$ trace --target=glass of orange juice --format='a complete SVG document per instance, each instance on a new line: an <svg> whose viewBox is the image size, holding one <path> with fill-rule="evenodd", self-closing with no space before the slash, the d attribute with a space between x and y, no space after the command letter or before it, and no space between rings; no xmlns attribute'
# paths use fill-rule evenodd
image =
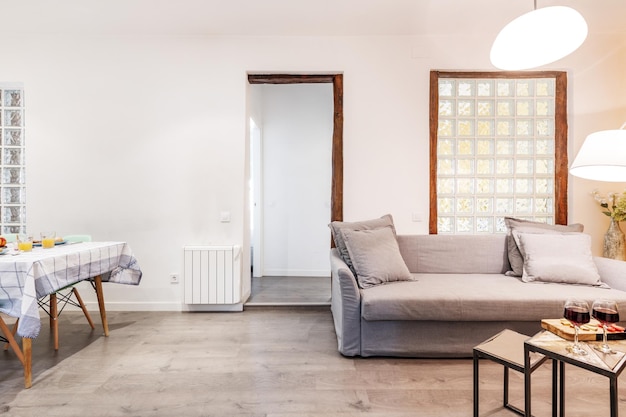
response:
<svg viewBox="0 0 626 417"><path fill-rule="evenodd" d="M41 235L41 244L43 249L53 248L55 245L55 239L56 235L53 231L51 232L42 232Z"/></svg>
<svg viewBox="0 0 626 417"><path fill-rule="evenodd" d="M17 239L18 246L18 250L21 252L28 252L32 251L33 245L33 239L32 235L24 234L18 234Z"/></svg>

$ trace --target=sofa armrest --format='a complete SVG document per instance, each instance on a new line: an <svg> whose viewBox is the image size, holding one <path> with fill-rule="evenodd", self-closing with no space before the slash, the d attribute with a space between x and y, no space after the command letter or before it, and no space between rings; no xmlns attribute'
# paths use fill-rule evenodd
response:
<svg viewBox="0 0 626 417"><path fill-rule="evenodd" d="M360 342L361 338L361 302L360 291L354 275L347 265L340 256L337 249L332 249L330 254L331 272L331 310L338 342L338 348L339 352L346 356L356 356L361 354L361 346Z"/></svg>
<svg viewBox="0 0 626 417"><path fill-rule="evenodd" d="M601 280L612 288L617 290L626 291L626 262L602 257L594 257L594 261L597 267Z"/></svg>

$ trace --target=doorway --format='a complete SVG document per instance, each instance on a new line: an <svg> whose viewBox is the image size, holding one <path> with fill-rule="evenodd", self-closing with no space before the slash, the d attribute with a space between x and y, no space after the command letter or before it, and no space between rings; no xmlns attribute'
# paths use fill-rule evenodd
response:
<svg viewBox="0 0 626 417"><path fill-rule="evenodd" d="M252 296L246 305L265 304L324 304L329 302L330 288L328 250L331 245L330 234L326 225L333 220L342 220L343 146L343 78L341 74L319 75L252 75L248 77L251 85L265 97L269 110L255 111L257 118L262 113L266 113L268 125L260 128L250 119L251 199L251 252ZM315 121L316 99L325 101L325 115ZM279 118L275 114L280 107L289 119L281 119L279 135L273 122ZM264 128L267 128L267 144L262 145ZM322 160L311 156L317 153L323 154ZM308 229L301 227L307 222L313 225ZM282 131L291 124L291 133ZM258 178L264 176L269 177L266 183ZM282 97L282 101L272 101L274 97ZM321 144L315 134L324 137ZM314 248L307 239L316 241ZM264 192L258 197L260 188ZM270 164L265 168L260 164Z"/></svg>

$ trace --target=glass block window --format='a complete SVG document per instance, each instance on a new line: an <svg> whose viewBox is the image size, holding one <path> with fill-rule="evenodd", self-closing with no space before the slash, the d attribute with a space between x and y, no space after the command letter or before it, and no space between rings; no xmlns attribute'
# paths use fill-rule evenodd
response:
<svg viewBox="0 0 626 417"><path fill-rule="evenodd" d="M25 232L26 227L25 182L25 125L24 121L25 113L23 88L21 85L0 83L0 234Z"/></svg>
<svg viewBox="0 0 626 417"><path fill-rule="evenodd" d="M450 234L464 233L473 234L506 232L504 218L508 216L554 224L557 220L556 209L557 171L557 139L556 124L557 81L554 76L517 77L510 75L483 73L473 78L464 73L462 77L447 76L437 78L436 86L431 85L431 106L434 87L438 97L436 109L431 108L431 121L436 111L436 126L431 126L431 133L436 132L436 145L431 151L431 182L435 189L431 191L431 216L436 212L436 224L431 217L431 233Z"/></svg>

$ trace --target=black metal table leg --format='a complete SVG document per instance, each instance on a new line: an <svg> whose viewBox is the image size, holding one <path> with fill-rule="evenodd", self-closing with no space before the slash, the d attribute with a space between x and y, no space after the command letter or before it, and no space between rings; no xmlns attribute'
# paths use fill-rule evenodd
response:
<svg viewBox="0 0 626 417"><path fill-rule="evenodd" d="M474 417L479 417L479 359L478 355L476 351L474 351L473 356L473 386L474 408Z"/></svg>
<svg viewBox="0 0 626 417"><path fill-rule="evenodd" d="M565 373L564 369L565 363L559 360L559 405L560 417L565 417L565 390L564 392L565 386Z"/></svg>
<svg viewBox="0 0 626 417"><path fill-rule="evenodd" d="M504 365L503 386L503 403L507 408L509 405L509 374L509 368L505 366Z"/></svg>
<svg viewBox="0 0 626 417"><path fill-rule="evenodd" d="M617 377L616 376L609 378L610 382L610 413L611 417L618 417L618 386Z"/></svg>
<svg viewBox="0 0 626 417"><path fill-rule="evenodd" d="M531 368L529 350L528 346L524 343L524 387L525 407L524 412L525 417L531 417L531 375L532 371Z"/></svg>

